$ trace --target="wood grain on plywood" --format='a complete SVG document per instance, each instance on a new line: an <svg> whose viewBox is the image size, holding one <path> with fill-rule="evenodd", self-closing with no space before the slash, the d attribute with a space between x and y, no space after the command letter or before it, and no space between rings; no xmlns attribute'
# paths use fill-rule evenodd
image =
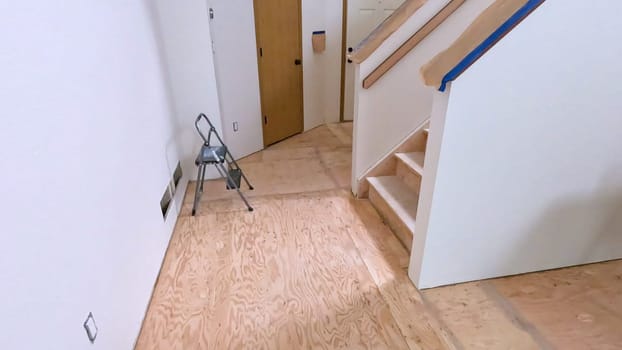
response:
<svg viewBox="0 0 622 350"><path fill-rule="evenodd" d="M310 130L298 135L291 137L269 147L267 149L284 149L301 147L332 146L330 147L346 146L351 145L351 141L349 142L343 140L332 131L332 129L325 125L323 125Z"/></svg>
<svg viewBox="0 0 622 350"><path fill-rule="evenodd" d="M255 188L254 192L250 191L243 184L242 189L248 197L253 197L277 194L287 194L318 191L350 186L352 149L351 143L352 123L336 123L321 126L313 129L303 134L296 135L286 140L239 160L240 165ZM237 198L237 194L233 191L226 191L224 179L205 181L204 194L201 198L202 202ZM194 193L195 183L191 182L188 188L187 193ZM193 200L193 196L186 196L185 201L189 202Z"/></svg>
<svg viewBox="0 0 622 350"><path fill-rule="evenodd" d="M529 1L527 0L497 0L479 15L456 40L448 48L437 55L430 61L421 67L420 71L425 85L437 87L440 87L443 77L505 22L515 13Z"/></svg>
<svg viewBox="0 0 622 350"><path fill-rule="evenodd" d="M295 349L309 348L386 349L408 349L407 345L386 303L347 233L352 225L352 218L341 214L349 210L349 195L343 191L309 195L261 198L255 212L244 215L226 212L207 214L194 218L181 218L163 267L136 349Z"/></svg>
<svg viewBox="0 0 622 350"><path fill-rule="evenodd" d="M252 162L240 164L244 172L255 188L252 192L242 186L244 193L250 197L278 194L309 192L332 189L336 188L337 186L316 154L314 158L293 159L285 161ZM238 195L234 191L226 191L225 180L211 180L204 183L204 193L201 198L201 202L205 201L234 198ZM188 187L188 191L194 191L195 182L191 182ZM193 201L193 196L186 196L185 201Z"/></svg>
<svg viewBox="0 0 622 350"><path fill-rule="evenodd" d="M326 127L345 145L352 145L352 122L346 123L335 123L327 124Z"/></svg>
<svg viewBox="0 0 622 350"><path fill-rule="evenodd" d="M370 34L370 35L361 42L350 56L350 59L355 63L360 63L369 57L381 44L420 8L424 5L427 0L406 0L400 7L375 29Z"/></svg>
<svg viewBox="0 0 622 350"><path fill-rule="evenodd" d="M612 261L603 263L529 274L492 280L496 290L513 305L530 324L555 348L564 349L622 349L622 276L622 261Z"/></svg>
<svg viewBox="0 0 622 350"><path fill-rule="evenodd" d="M236 196L202 202L196 217L190 217L191 201L184 202L137 344L136 349L296 349L307 348L330 349L513 349L549 348L570 349L622 349L622 260L467 284L417 291L406 275L409 258L407 251L381 220L369 201L354 200L345 190L328 189L307 193L280 194L265 190L262 195L251 198L256 211L249 214ZM288 147L270 147L286 152L275 152L264 162L263 151L248 158L249 163L265 163L265 168L282 161L300 167L300 161L308 160L309 150L288 151L297 148L312 147L321 161L319 176L304 178L307 186L289 187L303 192L324 184L336 186L328 171L347 164L347 147L331 128L320 127L312 133L291 138ZM337 125L347 133L350 124Z"/></svg>
<svg viewBox="0 0 622 350"><path fill-rule="evenodd" d="M423 26L401 46L394 52L363 80L363 88L368 89L385 74L405 56L412 50L464 3L466 0L451 0L448 4Z"/></svg>
<svg viewBox="0 0 622 350"><path fill-rule="evenodd" d="M376 212L369 202L350 199L359 220L354 220L350 234L373 279L387 302L402 333L411 349L455 349L450 331L440 323L425 304L421 295L408 278L406 269L409 259L409 254L387 227L381 223Z"/></svg>
<svg viewBox="0 0 622 350"><path fill-rule="evenodd" d="M466 349L514 349L518 350L541 349L538 344L527 331L520 328L516 323L481 287L480 282L476 282L426 290L422 292L427 303L437 310L437 314L444 324L451 329L456 339L459 339L461 346Z"/></svg>
<svg viewBox="0 0 622 350"><path fill-rule="evenodd" d="M332 148L318 147L318 153L323 165L326 167L326 170L331 176L339 188L350 188L352 171L352 153L351 148L347 147Z"/></svg>

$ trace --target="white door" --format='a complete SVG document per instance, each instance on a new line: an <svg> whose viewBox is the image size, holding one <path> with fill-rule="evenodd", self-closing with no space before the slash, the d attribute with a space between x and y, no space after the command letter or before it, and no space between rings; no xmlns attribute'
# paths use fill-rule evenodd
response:
<svg viewBox="0 0 622 350"><path fill-rule="evenodd" d="M253 5L253 0L208 0L206 10L209 18L209 24L213 43L215 71L221 110L223 135L225 141L236 159L245 156L263 149L263 143L258 73L257 66L256 44ZM197 45L205 43L197 41Z"/></svg>
<svg viewBox="0 0 622 350"><path fill-rule="evenodd" d="M345 56L349 53L381 23L399 7L405 0L348 0L347 13L347 26L346 49ZM346 60L346 67L344 94L344 120L353 120L354 87L354 65Z"/></svg>

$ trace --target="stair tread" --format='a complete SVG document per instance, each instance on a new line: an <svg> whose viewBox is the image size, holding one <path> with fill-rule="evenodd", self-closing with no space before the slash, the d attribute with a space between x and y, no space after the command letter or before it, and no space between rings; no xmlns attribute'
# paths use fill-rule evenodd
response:
<svg viewBox="0 0 622 350"><path fill-rule="evenodd" d="M423 171L425 155L425 152L411 152L409 153L396 153L395 156L414 171L420 175L423 175Z"/></svg>
<svg viewBox="0 0 622 350"><path fill-rule="evenodd" d="M429 127L424 128L423 130L425 134L429 134Z"/></svg>
<svg viewBox="0 0 622 350"><path fill-rule="evenodd" d="M386 202L405 225L413 232L415 221L419 197L417 192L415 192L397 176L382 176L380 177L372 177L368 178L369 183Z"/></svg>

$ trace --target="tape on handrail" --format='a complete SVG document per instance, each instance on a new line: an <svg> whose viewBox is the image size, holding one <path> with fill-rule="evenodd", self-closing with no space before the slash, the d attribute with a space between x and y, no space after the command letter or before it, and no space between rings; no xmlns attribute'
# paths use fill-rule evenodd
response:
<svg viewBox="0 0 622 350"><path fill-rule="evenodd" d="M464 58L451 70L443 77L439 90L442 92L446 90L447 83L448 83L454 80L482 56L505 35L524 19L534 10L546 0L530 0L505 22L479 45Z"/></svg>

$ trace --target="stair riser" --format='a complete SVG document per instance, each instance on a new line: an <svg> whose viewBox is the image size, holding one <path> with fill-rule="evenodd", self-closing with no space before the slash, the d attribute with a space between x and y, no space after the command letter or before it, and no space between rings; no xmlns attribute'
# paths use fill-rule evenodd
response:
<svg viewBox="0 0 622 350"><path fill-rule="evenodd" d="M417 193L420 193L421 181L421 176L411 168L403 163L403 162L398 159L396 169L396 175L403 181L407 184L410 189Z"/></svg>
<svg viewBox="0 0 622 350"><path fill-rule="evenodd" d="M374 188L370 185L369 194L369 200L379 213L386 223L392 230L401 242L409 252L411 251L413 236L410 230L395 213L385 200L380 196Z"/></svg>
<svg viewBox="0 0 622 350"><path fill-rule="evenodd" d="M357 185L357 197L361 199L368 197L368 184L366 178L379 176L394 175L396 170L395 158L394 153L415 152L425 152L427 147L428 135L424 132L423 128L429 127L429 122L426 122L426 124L417 129L411 136L383 158L381 161L365 173Z"/></svg>
<svg viewBox="0 0 622 350"><path fill-rule="evenodd" d="M398 160L393 156L383 162L378 168L373 171L369 173L367 177L371 177L385 175L390 175L395 174ZM369 194L369 188L370 188L369 184L366 180L362 180L360 184L357 197L360 199L368 198Z"/></svg>

